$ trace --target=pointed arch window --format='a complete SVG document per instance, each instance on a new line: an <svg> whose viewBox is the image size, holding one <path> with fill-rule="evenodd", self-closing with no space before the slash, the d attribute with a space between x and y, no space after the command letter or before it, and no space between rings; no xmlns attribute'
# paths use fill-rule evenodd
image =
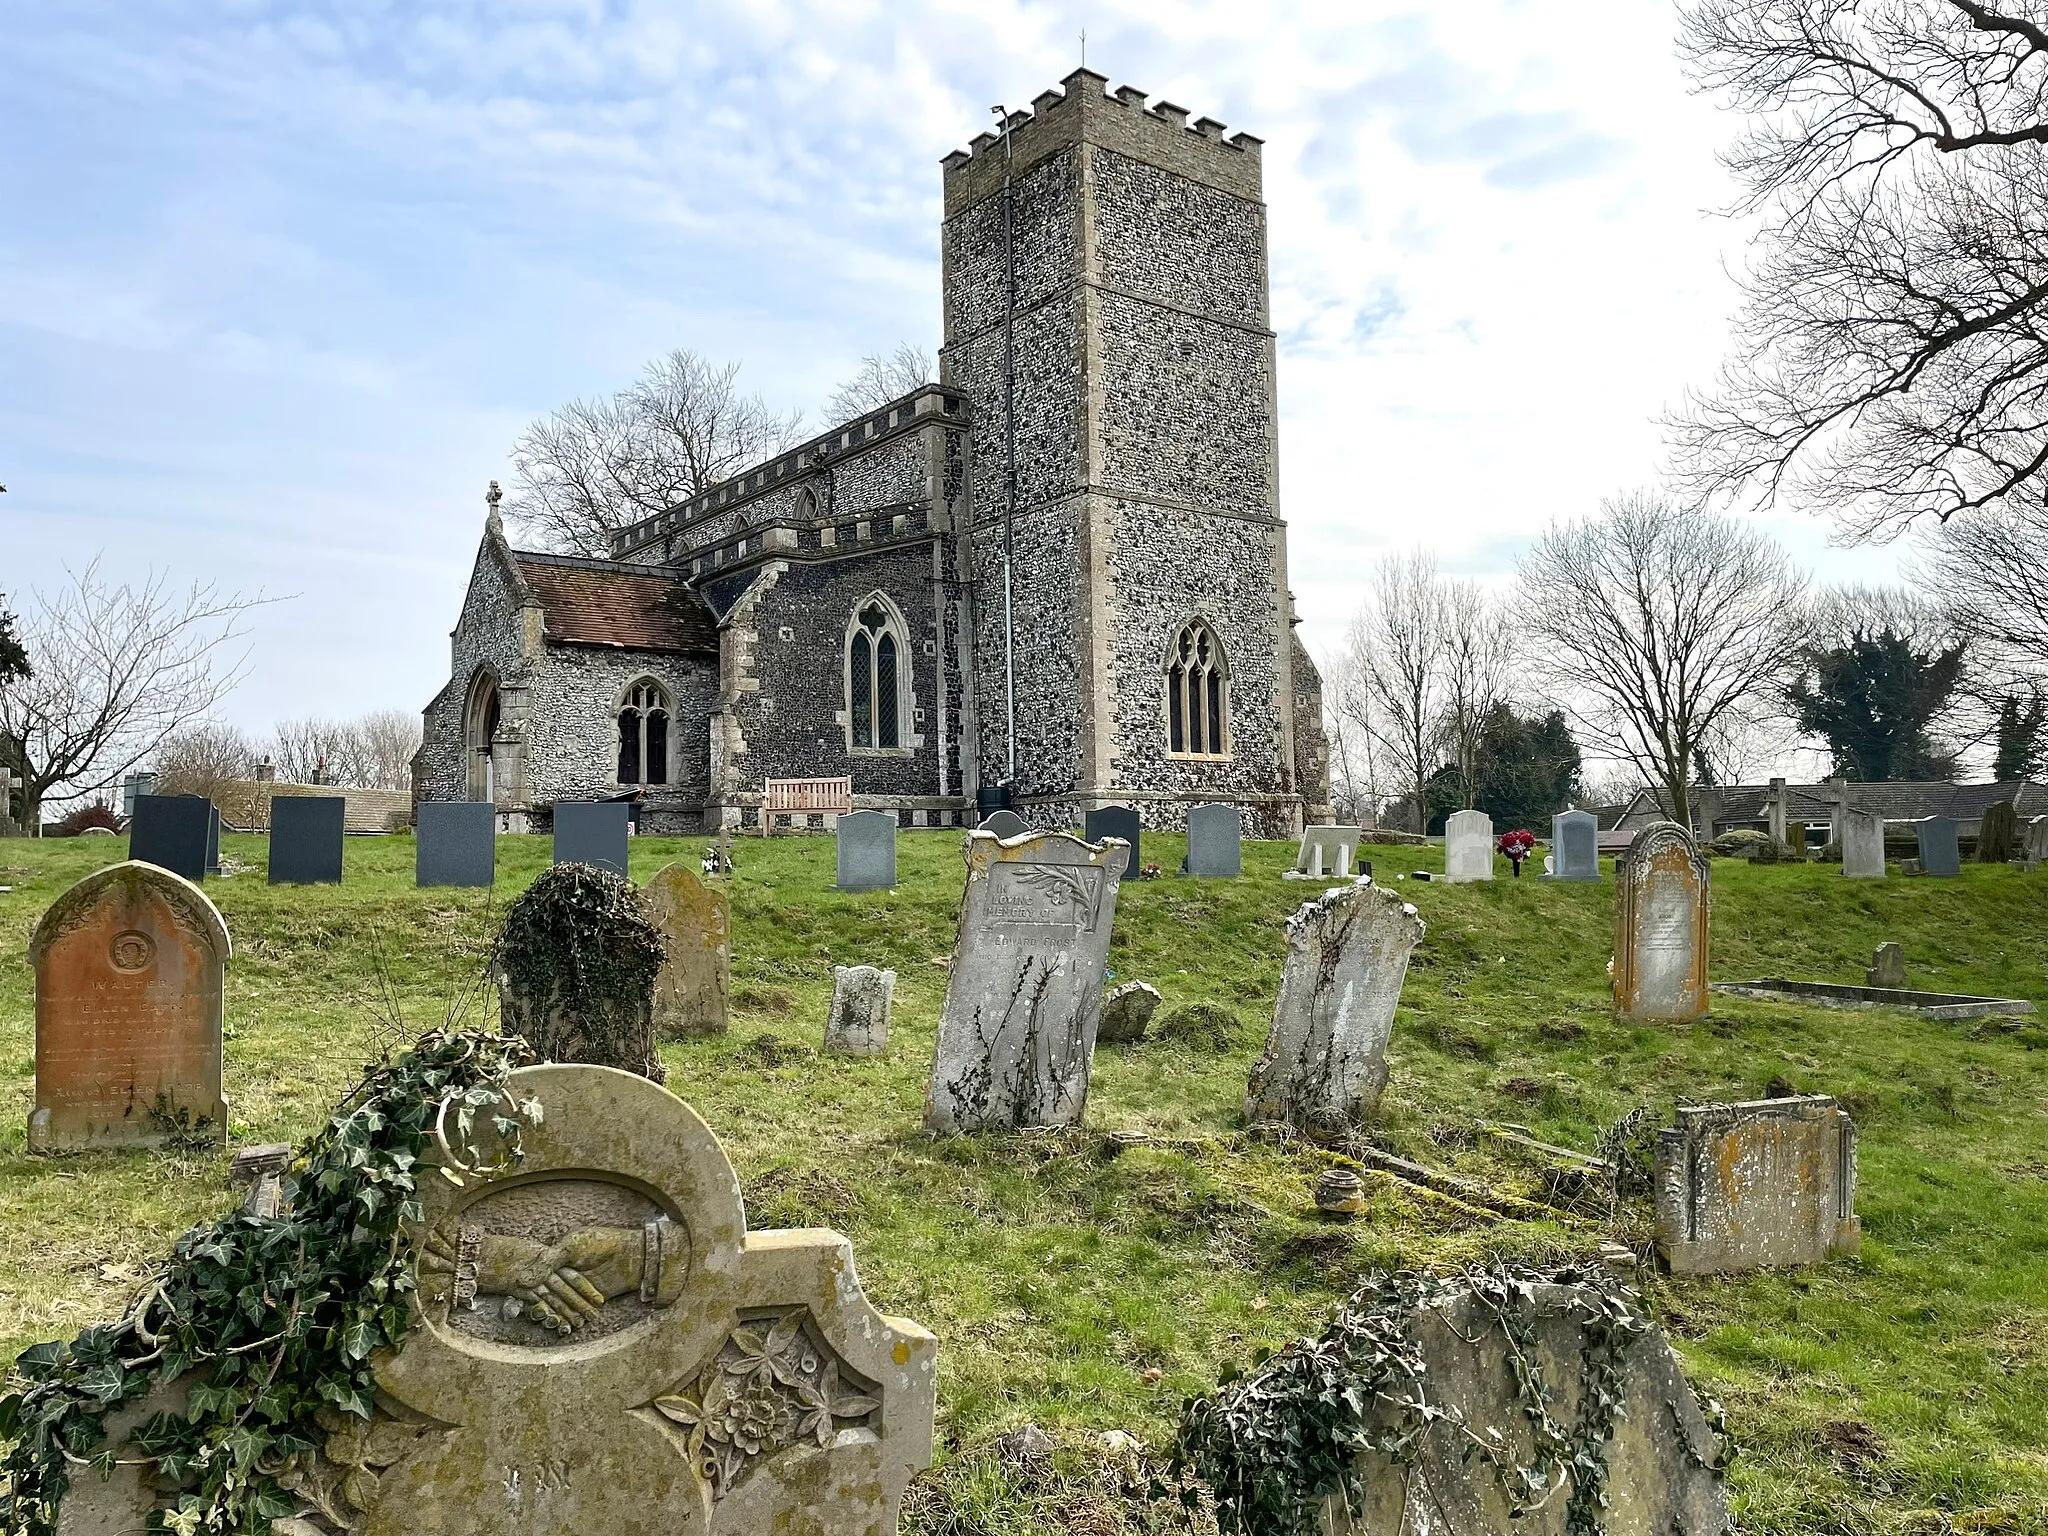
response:
<svg viewBox="0 0 2048 1536"><path fill-rule="evenodd" d="M671 703L665 689L651 680L644 679L628 688L618 714L618 743L617 782L623 785L666 785L669 781Z"/></svg>
<svg viewBox="0 0 2048 1536"><path fill-rule="evenodd" d="M1228 673L1222 646L1206 622L1196 618L1179 630L1168 653L1166 670L1168 752L1177 757L1222 758L1230 754Z"/></svg>
<svg viewBox="0 0 2048 1536"><path fill-rule="evenodd" d="M847 713L850 746L855 749L899 749L902 745L901 712L903 642L900 617L878 597L865 601L856 612L849 633L847 655Z"/></svg>

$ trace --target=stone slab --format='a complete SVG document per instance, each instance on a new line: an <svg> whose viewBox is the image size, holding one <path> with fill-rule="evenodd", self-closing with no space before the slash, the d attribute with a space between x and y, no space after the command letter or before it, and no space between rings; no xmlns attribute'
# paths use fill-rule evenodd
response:
<svg viewBox="0 0 2048 1536"><path fill-rule="evenodd" d="M275 796L270 803L268 884L340 884L343 878L346 802L342 796Z"/></svg>
<svg viewBox="0 0 2048 1536"><path fill-rule="evenodd" d="M1304 830L1293 875L1308 879L1351 878L1352 865L1363 836L1362 829L1356 826L1326 824L1309 826Z"/></svg>
<svg viewBox="0 0 2048 1536"><path fill-rule="evenodd" d="M1709 1005L1709 865L1687 829L1673 822L1660 822L1647 827L1618 862L1613 994L1616 1017L1637 1022L1686 1022L1705 1016Z"/></svg>
<svg viewBox="0 0 2048 1536"><path fill-rule="evenodd" d="M1098 1036L1098 1043L1134 1044L1144 1040L1150 1022L1162 999L1157 989L1141 980L1121 984L1110 991L1104 1001Z"/></svg>
<svg viewBox="0 0 2048 1536"><path fill-rule="evenodd" d="M1458 811L1447 817L1445 837L1446 858L1445 879L1453 884L1493 880L1494 876L1495 836L1491 816L1475 809Z"/></svg>
<svg viewBox="0 0 2048 1536"><path fill-rule="evenodd" d="M1841 848L1843 875L1848 878L1885 878L1884 819L1876 814L1851 811L1842 816L1838 837Z"/></svg>
<svg viewBox="0 0 2048 1536"><path fill-rule="evenodd" d="M1194 878L1238 878L1242 871L1242 818L1238 805L1218 803L1193 807L1188 814L1188 848L1185 873Z"/></svg>
<svg viewBox="0 0 2048 1536"><path fill-rule="evenodd" d="M561 802L554 806L553 857L556 863L580 862L603 867L623 876L627 874L631 806L624 802Z"/></svg>
<svg viewBox="0 0 2048 1536"><path fill-rule="evenodd" d="M1655 1220L1658 1251L1674 1274L1706 1274L1817 1263L1860 1247L1860 1225L1854 1213L1856 1171L1855 1128L1849 1116L1828 1095L1678 1108L1678 1126L1659 1131L1656 1152Z"/></svg>
<svg viewBox="0 0 2048 1536"><path fill-rule="evenodd" d="M416 884L421 887L490 887L495 881L496 811L490 802L423 802L417 807Z"/></svg>
<svg viewBox="0 0 2048 1536"><path fill-rule="evenodd" d="M1959 877L1961 867L1958 824L1953 818L1936 816L1919 819L1914 823L1922 874L1932 877Z"/></svg>
<svg viewBox="0 0 2048 1536"><path fill-rule="evenodd" d="M1782 978L1764 978L1750 981L1711 984L1714 992L1774 1001L1811 1003L1828 1007L1850 1009L1893 1007L1915 1012L1930 1018L1953 1020L2009 1015L2031 1015L2037 1011L2034 1002L2020 999L2000 999L1985 996L1789 980Z"/></svg>
<svg viewBox="0 0 2048 1536"><path fill-rule="evenodd" d="M1548 878L1569 881L1596 881L1600 879L1598 818L1592 813L1581 810L1569 810L1553 816L1551 841L1553 850L1546 873Z"/></svg>
<svg viewBox="0 0 2048 1536"><path fill-rule="evenodd" d="M1117 838L1128 844L1127 865L1123 872L1124 878L1136 878L1142 866L1140 849L1141 831L1139 815L1135 809L1127 806L1107 806L1088 810L1084 815L1083 840L1097 845L1107 838Z"/></svg>
<svg viewBox="0 0 2048 1536"><path fill-rule="evenodd" d="M826 1053L861 1058L883 1055L888 1043L896 972L864 966L837 966L834 970L834 991L822 1046Z"/></svg>
<svg viewBox="0 0 2048 1536"><path fill-rule="evenodd" d="M1021 836L1030 830L1018 813L1005 808L996 811L981 819L978 829L1002 839Z"/></svg>
<svg viewBox="0 0 2048 1536"><path fill-rule="evenodd" d="M653 1002L653 1026L658 1039L677 1039L725 1033L729 1027L731 905L723 892L709 887L683 862L669 864L653 876L641 893L642 908L663 939L664 960L656 980Z"/></svg>
<svg viewBox="0 0 2048 1536"><path fill-rule="evenodd" d="M897 882L897 816L892 812L865 810L840 815L836 819L836 888L843 891L861 891L893 888Z"/></svg>
<svg viewBox="0 0 2048 1536"><path fill-rule="evenodd" d="M129 858L166 869L198 885L218 862L211 854L217 846L214 809L204 797L139 795L130 827Z"/></svg>

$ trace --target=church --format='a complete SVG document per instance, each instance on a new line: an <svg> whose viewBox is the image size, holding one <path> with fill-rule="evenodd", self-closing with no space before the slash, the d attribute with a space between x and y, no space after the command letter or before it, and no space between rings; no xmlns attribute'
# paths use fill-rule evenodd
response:
<svg viewBox="0 0 2048 1536"><path fill-rule="evenodd" d="M980 811L1006 803L1034 827L1074 827L1092 807L1132 805L1148 827L1179 828L1195 804L1235 802L1250 837L1288 837L1329 812L1319 677L1297 634L1277 485L1277 411L1260 141L1082 69L943 162L941 379L619 532L607 559L536 553L509 545L492 491L484 536L452 638L450 680L425 710L415 797L495 802L505 826L544 828L557 801L636 797L643 832L680 833L759 827L768 780L846 777L855 808L893 811L903 826L973 826Z"/></svg>

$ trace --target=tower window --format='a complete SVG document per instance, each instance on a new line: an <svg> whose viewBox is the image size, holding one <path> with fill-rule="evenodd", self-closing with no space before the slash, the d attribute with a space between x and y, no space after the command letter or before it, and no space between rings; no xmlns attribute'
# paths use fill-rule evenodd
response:
<svg viewBox="0 0 2048 1536"><path fill-rule="evenodd" d="M882 601L871 598L858 609L849 633L847 656L847 714L850 746L856 749L892 749L901 748L900 709L902 644L899 618Z"/></svg>
<svg viewBox="0 0 2048 1536"><path fill-rule="evenodd" d="M1220 643L1204 620L1194 619L1180 630L1169 651L1166 670L1168 752L1171 756L1222 758L1230 753L1228 672Z"/></svg>
<svg viewBox="0 0 2048 1536"><path fill-rule="evenodd" d="M636 682L627 692L618 715L618 782L622 785L664 785L669 783L669 741L671 709L666 691L649 679Z"/></svg>

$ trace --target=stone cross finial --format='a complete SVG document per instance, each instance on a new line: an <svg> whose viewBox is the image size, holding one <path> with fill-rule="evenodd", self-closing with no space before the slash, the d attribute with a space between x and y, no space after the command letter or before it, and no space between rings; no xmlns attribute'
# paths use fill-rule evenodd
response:
<svg viewBox="0 0 2048 1536"><path fill-rule="evenodd" d="M489 483L485 499L487 504L495 514L502 499L502 493L496 480L492 479Z"/></svg>

